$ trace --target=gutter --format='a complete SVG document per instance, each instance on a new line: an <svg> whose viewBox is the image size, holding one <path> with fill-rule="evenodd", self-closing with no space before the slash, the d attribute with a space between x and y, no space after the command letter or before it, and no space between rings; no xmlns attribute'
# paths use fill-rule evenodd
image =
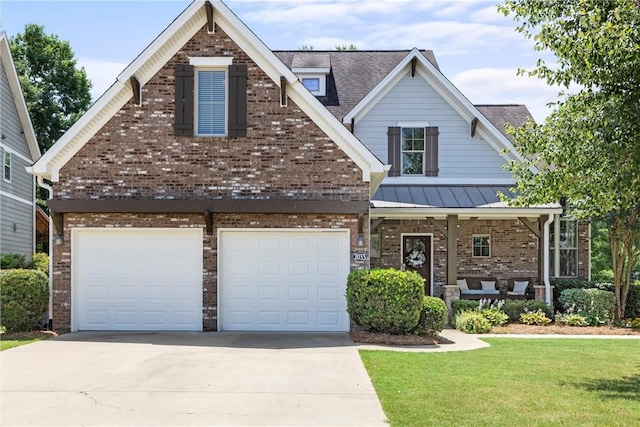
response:
<svg viewBox="0 0 640 427"><path fill-rule="evenodd" d="M48 329L52 331L53 321L53 252L53 230L54 226L51 215L49 215L49 233L48 237L49 255L49 286L48 323ZM45 183L43 176L37 176L37 180L39 185L43 188L47 190L48 194L48 200L51 200L53 196L53 189L50 185Z"/></svg>

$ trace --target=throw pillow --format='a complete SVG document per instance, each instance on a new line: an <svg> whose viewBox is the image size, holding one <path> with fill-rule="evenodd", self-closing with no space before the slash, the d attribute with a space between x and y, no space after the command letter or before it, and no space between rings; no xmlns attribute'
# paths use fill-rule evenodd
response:
<svg viewBox="0 0 640 427"><path fill-rule="evenodd" d="M483 291L494 290L495 290L495 281L481 281L481 286Z"/></svg>
<svg viewBox="0 0 640 427"><path fill-rule="evenodd" d="M462 279L458 279L457 282L458 287L459 285L460 290L469 290L468 284L466 278Z"/></svg>
<svg viewBox="0 0 640 427"><path fill-rule="evenodd" d="M514 281L514 285L513 294L516 295L524 295L526 291L526 289L529 283L528 281Z"/></svg>

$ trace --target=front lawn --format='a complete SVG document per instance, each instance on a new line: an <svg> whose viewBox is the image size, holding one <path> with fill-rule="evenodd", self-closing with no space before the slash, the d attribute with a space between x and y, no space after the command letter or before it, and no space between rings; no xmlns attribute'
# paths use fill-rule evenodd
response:
<svg viewBox="0 0 640 427"><path fill-rule="evenodd" d="M37 332L15 333L4 333L0 335L0 351L3 351L12 348L28 344L35 342L55 336L55 334L46 331L44 332Z"/></svg>
<svg viewBox="0 0 640 427"><path fill-rule="evenodd" d="M391 426L615 426L640 425L640 340L592 339L544 339L486 338L491 347L470 351L443 353L409 353L385 351L359 351Z"/></svg>

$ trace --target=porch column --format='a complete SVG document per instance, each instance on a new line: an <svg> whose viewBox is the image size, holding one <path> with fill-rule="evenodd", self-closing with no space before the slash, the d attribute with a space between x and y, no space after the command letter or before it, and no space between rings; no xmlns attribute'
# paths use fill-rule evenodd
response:
<svg viewBox="0 0 640 427"><path fill-rule="evenodd" d="M545 279L544 272L544 263L545 257L548 257L548 246L545 242L545 233L545 221L549 217L546 215L541 215L538 220L538 232L539 230L538 239L538 282L537 284L541 285L545 283L544 280ZM548 234L548 228L547 231Z"/></svg>
<svg viewBox="0 0 640 427"><path fill-rule="evenodd" d="M458 228L458 215L447 215L447 222L447 285L457 285L457 250Z"/></svg>

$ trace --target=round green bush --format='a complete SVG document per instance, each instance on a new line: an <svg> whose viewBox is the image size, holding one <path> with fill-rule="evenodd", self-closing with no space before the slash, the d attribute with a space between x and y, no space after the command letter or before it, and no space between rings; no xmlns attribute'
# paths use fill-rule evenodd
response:
<svg viewBox="0 0 640 427"><path fill-rule="evenodd" d="M346 293L348 310L352 320L366 330L394 334L404 334L413 332L418 325L424 292L424 280L418 273L411 271L402 271L394 269L376 269L374 270L357 270L350 273L347 282L347 289Z"/></svg>
<svg viewBox="0 0 640 427"><path fill-rule="evenodd" d="M31 331L41 319L48 307L49 290L47 276L42 272L38 270L13 269L0 271L0 305L2 309L0 322L9 332Z"/></svg>
<svg viewBox="0 0 640 427"><path fill-rule="evenodd" d="M468 310L459 312L453 320L454 328L466 333L482 334L490 332L492 327L490 322L480 313L477 311Z"/></svg>
<svg viewBox="0 0 640 427"><path fill-rule="evenodd" d="M443 329L447 322L448 312L446 305L440 298L424 296L420 313L418 324L415 331L416 333L433 338Z"/></svg>
<svg viewBox="0 0 640 427"><path fill-rule="evenodd" d="M49 256L45 253L40 252L34 254L32 260L34 268L43 272L48 275L49 273Z"/></svg>

